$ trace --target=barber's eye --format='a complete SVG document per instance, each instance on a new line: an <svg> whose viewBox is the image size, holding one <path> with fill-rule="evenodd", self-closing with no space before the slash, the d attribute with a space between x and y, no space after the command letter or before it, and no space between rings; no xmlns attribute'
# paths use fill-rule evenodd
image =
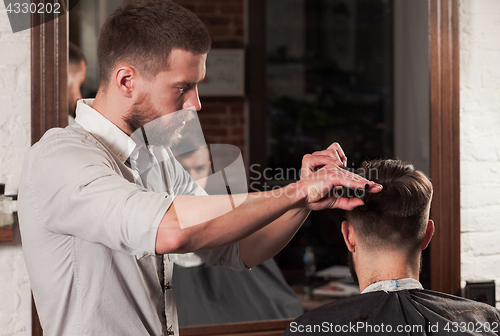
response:
<svg viewBox="0 0 500 336"><path fill-rule="evenodd" d="M190 84L185 84L185 85L177 87L177 88L180 92L182 94L186 93L188 91L192 88L192 85Z"/></svg>

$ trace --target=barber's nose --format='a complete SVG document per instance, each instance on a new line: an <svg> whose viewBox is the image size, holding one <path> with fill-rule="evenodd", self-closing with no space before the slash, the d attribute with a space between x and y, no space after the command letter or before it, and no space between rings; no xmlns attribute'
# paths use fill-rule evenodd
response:
<svg viewBox="0 0 500 336"><path fill-rule="evenodd" d="M186 100L183 105L183 109L194 109L197 111L201 110L201 102L199 98L198 89L196 86L188 95Z"/></svg>

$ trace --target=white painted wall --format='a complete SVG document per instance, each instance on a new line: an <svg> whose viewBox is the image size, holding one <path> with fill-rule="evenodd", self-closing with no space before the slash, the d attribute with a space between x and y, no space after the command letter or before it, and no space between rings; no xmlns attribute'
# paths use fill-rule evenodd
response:
<svg viewBox="0 0 500 336"><path fill-rule="evenodd" d="M496 280L497 307L500 307L500 198L497 191L500 186L500 19L500 0L460 0L460 90L461 108L460 112L461 188L461 280Z"/></svg>
<svg viewBox="0 0 500 336"><path fill-rule="evenodd" d="M0 182L6 183L6 194L17 194L18 186L24 157L30 145L30 34L29 30L13 34L11 30L3 0L0 4L0 144ZM31 335L31 296L29 281L23 258L18 228L15 227L14 243L0 243L0 336L26 336Z"/></svg>

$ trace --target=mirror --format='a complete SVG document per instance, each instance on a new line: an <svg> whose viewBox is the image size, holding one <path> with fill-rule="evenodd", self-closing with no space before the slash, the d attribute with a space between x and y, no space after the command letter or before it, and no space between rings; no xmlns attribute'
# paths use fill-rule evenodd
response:
<svg viewBox="0 0 500 336"><path fill-rule="evenodd" d="M417 168L429 174L430 164L429 106L428 5L425 1L405 2L386 0L273 0L261 2L265 17L263 29L265 64L261 67L254 66L254 59L248 58L249 69L262 72L265 78L265 110L250 111L250 116L261 114L266 126L248 136L249 147L259 146L257 139L265 138L264 147L260 148L263 158L259 160L248 160L250 191L267 190L285 185L298 180L302 155L325 149L333 142L340 142L349 159L349 167L357 168L366 159L398 157L413 162ZM180 327L188 326L296 317L306 310L335 299L315 289L329 281L305 275L337 266L346 272L347 254L340 232L343 211L322 211L312 213L294 238L276 257L248 272L236 272L222 268L211 269L204 265L178 262L174 270L174 289L177 299ZM69 15L69 40L79 46L87 59L87 77L81 91L84 97L94 97L98 87L98 72L96 50L99 29L107 16L122 4L121 0L80 2ZM212 33L215 49L219 49L223 35L214 28L231 30L233 22L226 12L239 9L233 4L220 4L203 7L180 1L203 19ZM424 287L430 286L430 268L426 254L422 276ZM225 104L225 96L205 97L201 94L202 105L207 98L210 103ZM339 281L357 291L345 273ZM205 136L210 144L219 140L209 132ZM178 160L189 170L190 160L183 157ZM202 108L200 112L201 125L205 127ZM199 157L207 161L210 156L205 153ZM254 17L247 13L248 21Z"/></svg>
<svg viewBox="0 0 500 336"><path fill-rule="evenodd" d="M443 48L443 41L452 41L454 47L458 46L457 4L452 1L447 1L430 0L429 5L429 17L430 27L429 38L432 50L430 62L431 74L427 73L426 81L431 83L431 127L441 132L431 132L431 154L432 158L431 167L433 182L440 187L436 191L434 199L439 199L438 203L433 204L433 211L442 221L442 232L458 232L456 225L458 217L451 216L452 207L445 207L449 204L457 206L456 197L458 190L449 189L447 185L452 185L457 176L453 174L443 174L441 162L446 158L452 167L459 167L455 156L451 155L452 148L458 139L458 135L452 126L458 115L457 103L455 104L457 76L458 68L455 57L457 50ZM264 108L259 111L266 111L265 91L262 95L262 87L267 87L262 85L262 73L258 71L247 72L247 101L250 113L249 124L250 146L248 150L251 163L261 161L260 153L265 146L265 141L252 136L258 134L255 120L267 119L265 113L257 114L255 107L261 107L264 101ZM458 257L447 264L439 262L439 267L433 267L432 282L433 289L450 292L454 292L459 278L453 269L457 268L457 259L459 266L459 250L457 254L453 238L448 238L438 232L438 237L441 242L453 242L448 244L442 244L433 250L433 260L443 261L443 257L448 253L455 253ZM261 31L254 28L265 15L253 15L265 13L264 2L260 1L247 2L247 9L245 14L248 18L248 60L249 66L262 60L260 56L265 53L262 45ZM442 105L440 93L443 89L449 94L453 101L451 105ZM36 109L36 101L32 106L36 118L39 114L51 117L50 111ZM49 39L58 37L52 37L41 32L31 38ZM34 90L38 90L41 84L33 76L32 83ZM37 55L45 52L34 45L33 55ZM451 142L440 133L452 134ZM262 131L262 122L258 125ZM443 117L443 113L447 113L447 117ZM451 220L455 217L455 225ZM442 284L452 283L448 286ZM428 49L424 49L426 54ZM413 92L410 87L409 92ZM444 193L447 197L443 198Z"/></svg>

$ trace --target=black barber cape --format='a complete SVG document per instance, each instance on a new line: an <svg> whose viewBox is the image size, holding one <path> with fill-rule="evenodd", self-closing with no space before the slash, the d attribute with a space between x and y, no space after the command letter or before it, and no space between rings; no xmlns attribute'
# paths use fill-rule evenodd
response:
<svg viewBox="0 0 500 336"><path fill-rule="evenodd" d="M176 298L179 321L180 326L193 326L274 319L291 318L297 317L303 313L301 302L293 290L289 287L275 261L271 259L249 270L239 272L223 267L210 267L204 264L200 266L187 268L174 264L173 279L173 285Z"/></svg>
<svg viewBox="0 0 500 336"><path fill-rule="evenodd" d="M330 303L305 313L291 323L283 335L287 336L296 335L415 335L500 335L500 311L491 306L474 301L450 295L423 289L412 289L391 292L379 291L366 293Z"/></svg>

